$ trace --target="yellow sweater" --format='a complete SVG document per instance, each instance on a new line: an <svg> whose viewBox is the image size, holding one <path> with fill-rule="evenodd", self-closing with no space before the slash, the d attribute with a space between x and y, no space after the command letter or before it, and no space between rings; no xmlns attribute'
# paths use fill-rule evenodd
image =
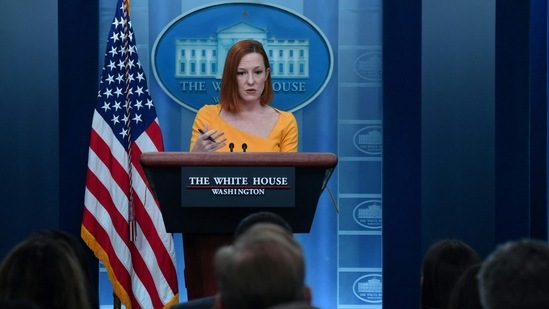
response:
<svg viewBox="0 0 549 309"><path fill-rule="evenodd" d="M267 138L260 137L240 130L230 125L220 116L221 108L219 104L214 105L204 105L197 113L193 126L190 149L192 148L199 134L198 129L202 129L206 123L209 130L214 129L224 133L223 137L227 138L226 145L217 151L220 152L230 152L229 144L233 142L234 146L233 152L243 152L242 146L244 143L248 146L246 152L297 152L298 144L298 131L296 119L292 113L274 109L279 113L279 117L273 129Z"/></svg>

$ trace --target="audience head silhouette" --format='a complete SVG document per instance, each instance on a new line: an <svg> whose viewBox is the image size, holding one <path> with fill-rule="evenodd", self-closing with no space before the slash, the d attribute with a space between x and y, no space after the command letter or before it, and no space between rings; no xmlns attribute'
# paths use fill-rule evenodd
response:
<svg viewBox="0 0 549 309"><path fill-rule="evenodd" d="M462 274L470 267L481 262L479 255L468 245L462 241L454 239L446 239L437 242L432 245L424 256L422 270L421 308L431 308L444 309L448 308L450 294L455 284Z"/></svg>
<svg viewBox="0 0 549 309"><path fill-rule="evenodd" d="M14 247L5 257L0 265L0 301L6 301L23 300L34 303L44 309L73 308L86 309L91 308L89 296L88 282L81 264L71 245L64 240L54 237L47 233L37 233L31 235Z"/></svg>
<svg viewBox="0 0 549 309"><path fill-rule="evenodd" d="M479 290L482 306L486 309L524 309L549 308L549 245L545 242L537 240L521 240L507 243L499 247L483 262L479 272Z"/></svg>
<svg viewBox="0 0 549 309"><path fill-rule="evenodd" d="M240 221L233 234L233 242L251 227L258 223L271 223L280 226L290 234L292 234L292 229L288 222L276 213L265 211L258 211L260 212L255 212L248 215ZM186 308L199 309L211 309L215 303L215 297L211 296L201 298L192 300L172 306L172 309L182 309Z"/></svg>
<svg viewBox="0 0 549 309"><path fill-rule="evenodd" d="M456 283L453 289L450 298L449 309L482 309L478 289L478 284L477 275L480 268L480 264L475 264L465 271Z"/></svg>
<svg viewBox="0 0 549 309"><path fill-rule="evenodd" d="M305 263L302 250L299 244L287 230L276 224L268 223L259 223L252 226L236 239L232 246L224 246L217 250L214 261L216 278L219 290L216 300L217 308L222 309L256 309L267 308L279 304L297 301L303 301L310 302L310 290L305 285Z"/></svg>
<svg viewBox="0 0 549 309"><path fill-rule="evenodd" d="M270 223L278 225L283 228L289 233L292 234L293 232L291 227L287 221L277 214L272 212L266 211L259 211L261 212L256 212L249 215L240 221L234 232L234 239L235 239L244 233L250 227L257 223Z"/></svg>

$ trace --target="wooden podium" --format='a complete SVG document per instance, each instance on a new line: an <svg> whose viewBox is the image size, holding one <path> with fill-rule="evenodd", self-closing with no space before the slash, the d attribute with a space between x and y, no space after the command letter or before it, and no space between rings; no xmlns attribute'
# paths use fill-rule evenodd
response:
<svg viewBox="0 0 549 309"><path fill-rule="evenodd" d="M189 300L216 294L216 287L213 269L213 256L218 247L232 242L232 235L240 220L255 212L266 211L277 213L289 223L295 233L309 233L319 198L337 164L337 155L329 153L204 153L182 152L157 152L141 154L141 162L152 189L158 199L167 232L182 233L185 264L185 280Z"/></svg>

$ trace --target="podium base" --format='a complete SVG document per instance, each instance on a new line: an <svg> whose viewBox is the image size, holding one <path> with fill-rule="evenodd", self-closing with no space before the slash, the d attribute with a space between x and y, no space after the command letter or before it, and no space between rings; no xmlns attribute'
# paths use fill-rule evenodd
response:
<svg viewBox="0 0 549 309"><path fill-rule="evenodd" d="M184 272L188 299L191 300L208 296L212 296L216 294L217 288L214 271L213 260L216 250L222 246L231 244L232 240L232 234L206 234L182 233L185 264L185 268Z"/></svg>

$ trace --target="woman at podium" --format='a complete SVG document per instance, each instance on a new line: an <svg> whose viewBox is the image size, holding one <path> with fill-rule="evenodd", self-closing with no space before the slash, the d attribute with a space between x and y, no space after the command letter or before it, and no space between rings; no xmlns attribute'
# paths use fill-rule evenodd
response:
<svg viewBox="0 0 549 309"><path fill-rule="evenodd" d="M297 152L298 144L298 131L296 119L292 113L280 110L270 106L274 95L268 57L261 43L254 40L242 40L232 46L227 55L221 82L220 102L216 104L203 106L197 113L193 124L190 149L194 152Z"/></svg>

